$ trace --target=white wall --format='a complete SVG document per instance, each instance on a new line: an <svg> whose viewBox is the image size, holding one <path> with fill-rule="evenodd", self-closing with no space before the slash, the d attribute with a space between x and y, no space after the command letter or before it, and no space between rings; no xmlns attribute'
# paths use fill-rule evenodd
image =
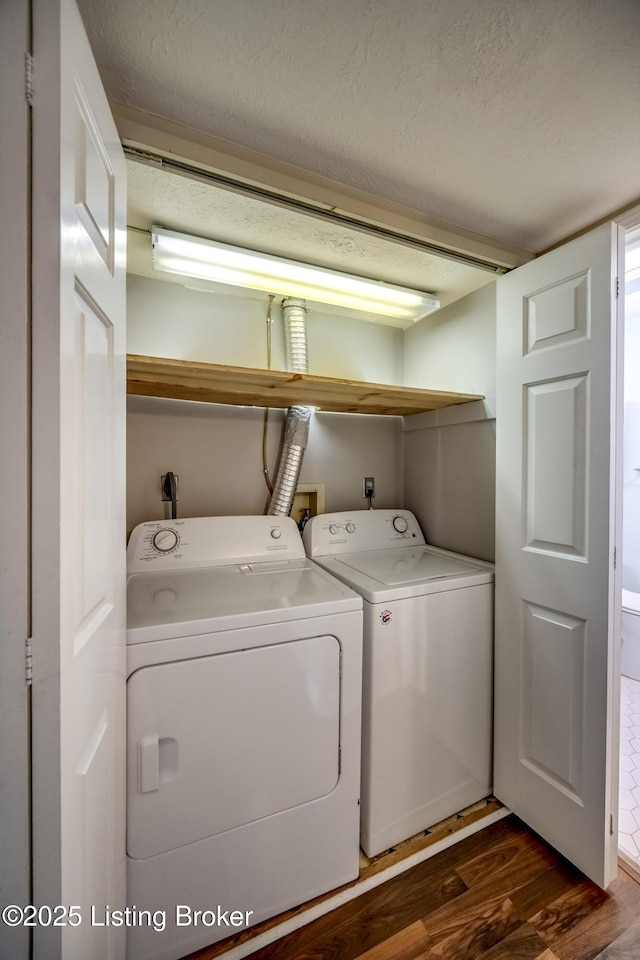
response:
<svg viewBox="0 0 640 960"><path fill-rule="evenodd" d="M494 557L495 521L495 433L494 406L496 375L496 286L490 284L420 322L405 332L405 383L412 386L484 394L488 403L460 406L404 419L404 506L416 514L429 542L445 548L492 561Z"/></svg>
<svg viewBox="0 0 640 960"><path fill-rule="evenodd" d="M129 275L128 280L128 353L259 368L267 367L266 326L266 301L188 288L180 284ZM403 331L397 328L310 309L307 316L307 328L310 374L394 384L403 382ZM276 298L273 305L272 364L273 369L286 369L283 326L280 299Z"/></svg>
<svg viewBox="0 0 640 960"><path fill-rule="evenodd" d="M408 386L482 394L491 398L495 397L496 383L496 284L491 283L417 323L405 331L404 346L404 384Z"/></svg>
<svg viewBox="0 0 640 960"><path fill-rule="evenodd" d="M300 481L326 484L326 510L363 508L362 476L376 477L376 507L406 506L416 513L431 543L491 561L494 555L495 431L490 403L487 408L460 407L404 419L319 413L314 415ZM170 470L179 475L180 516L255 514L264 512L268 494L263 478L261 453L263 413L261 409L130 397L128 409L128 527L166 514L160 498L160 476ZM308 320L310 371L315 374L483 394L492 399L495 394L495 284L491 284L404 331L360 320L310 312ZM265 302L190 289L177 284L133 276L129 278L128 321L128 352L260 368L266 366ZM273 474L277 460L283 411L271 411L267 454ZM272 366L285 368L281 311L274 307Z"/></svg>
<svg viewBox="0 0 640 960"><path fill-rule="evenodd" d="M141 521L165 517L160 491L160 476L170 470L179 476L179 516L263 514L269 494L262 475L262 447L263 409L138 397L128 397L127 472L127 530ZM402 435L400 418L318 413L312 417L308 446L299 480L304 483L325 483L326 511L361 509L366 503L362 497L362 477L374 475L376 482L376 507L394 507L402 501ZM268 438L268 460L274 477L284 411L270 411Z"/></svg>
<svg viewBox="0 0 640 960"><path fill-rule="evenodd" d="M262 408L237 407L137 397L128 398L127 439L128 530L141 521L165 516L160 496L160 477L170 469L179 476L179 516L256 514L264 511L268 495L262 472ZM128 352L261 368L266 366L266 303L255 300L189 289L177 284L131 276L128 285ZM376 507L401 505L403 467L401 418L393 418L320 413L313 415L300 481L325 484L326 510L363 508L362 477L374 475L376 482ZM310 312L307 320L310 372L320 375L393 383L402 383L403 330L349 318ZM276 468L284 411L271 410L267 456L273 477ZM272 367L285 368L281 310L274 306Z"/></svg>

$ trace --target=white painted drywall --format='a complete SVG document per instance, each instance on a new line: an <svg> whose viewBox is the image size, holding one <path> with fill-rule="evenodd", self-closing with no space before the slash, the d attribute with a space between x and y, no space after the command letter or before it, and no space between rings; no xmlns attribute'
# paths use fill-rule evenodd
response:
<svg viewBox="0 0 640 960"><path fill-rule="evenodd" d="M492 283L423 319L405 331L404 385L408 386L482 394L488 397L495 397L496 372L496 284Z"/></svg>
<svg viewBox="0 0 640 960"><path fill-rule="evenodd" d="M404 506L416 513L428 542L444 548L490 561L494 560L495 518L495 419L477 422L404 433L405 478L404 489Z"/></svg>
<svg viewBox="0 0 640 960"><path fill-rule="evenodd" d="M264 511L268 495L262 472L262 409L132 397L128 400L128 530L141 521L165 516L160 496L160 476L170 470L179 475L179 511L181 516L259 514ZM128 352L260 368L266 367L266 309L263 301L189 289L183 286L130 275L128 287ZM362 479L364 475L376 477L376 506L399 506L402 496L402 419L320 413L313 417L300 481L326 484L326 510L362 508ZM320 375L392 383L402 383L403 333L400 329L312 311L307 318L310 372ZM274 308L272 367L285 369L282 313L276 301ZM270 413L269 463L275 476L284 412L276 409Z"/></svg>
<svg viewBox="0 0 640 960"><path fill-rule="evenodd" d="M326 510L357 509L364 505L361 494L362 476L375 476L377 507L405 506L415 511L431 543L490 560L494 550L495 429L492 419L402 431L401 419L318 413L313 419L300 481L326 484ZM179 477L181 516L254 514L264 512L268 494L262 475L261 455L263 410L258 409L130 397L128 411L128 527L166 514L160 496L160 475L172 469ZM393 383L405 384L495 395L495 285L489 285L404 331L363 321L310 312L308 322L310 370L320 375ZM129 280L129 352L259 367L266 366L265 302L190 289L180 285L131 276ZM277 461L283 411L271 411L267 455L273 472ZM273 367L285 367L281 311L276 305L273 332Z"/></svg>
<svg viewBox="0 0 640 960"><path fill-rule="evenodd" d="M492 561L494 557L495 495L495 419L481 419L466 423L438 425L436 416L422 429L411 429L411 417L405 421L404 444L404 506L416 514L429 542L447 549ZM495 397L495 283L447 307L405 331L405 381L407 385L483 394L489 398ZM465 408L455 408L457 414Z"/></svg>
<svg viewBox="0 0 640 960"><path fill-rule="evenodd" d="M263 300L192 289L177 283L162 282L130 274L128 281L128 353L139 354L258 368L267 367L266 326L266 304ZM310 308L307 318L307 328L310 374L385 383L401 383L403 375L403 333L401 329L352 318L323 313ZM286 370L281 298L275 298L272 312L272 368Z"/></svg>
<svg viewBox="0 0 640 960"><path fill-rule="evenodd" d="M127 482L128 529L145 520L165 517L165 508L161 500L160 477L170 469L179 476L179 516L263 514L268 495L262 472L262 446L263 409L251 407L239 407L130 396L128 403ZM402 435L400 418L317 413L312 417L309 439L300 481L326 484L326 511L362 508L366 503L362 497L362 476L376 477L376 506L393 507L400 503L402 495ZM284 416L284 411L271 411L268 435L268 460L274 473Z"/></svg>
<svg viewBox="0 0 640 960"><path fill-rule="evenodd" d="M129 274L127 284L127 312L128 316L127 349L129 353L260 368L267 367L265 324L266 309L260 301L193 290L177 283L162 282ZM277 368L282 365L284 355L282 338L273 336L273 366Z"/></svg>

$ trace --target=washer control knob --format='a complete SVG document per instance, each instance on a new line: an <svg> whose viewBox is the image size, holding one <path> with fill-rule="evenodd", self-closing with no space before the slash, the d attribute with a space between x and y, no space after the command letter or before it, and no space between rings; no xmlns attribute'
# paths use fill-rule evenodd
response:
<svg viewBox="0 0 640 960"><path fill-rule="evenodd" d="M276 540L281 538L282 532L281 534L281 530L277 527L275 527L271 529L270 534L272 538Z"/></svg>
<svg viewBox="0 0 640 960"><path fill-rule="evenodd" d="M354 533L356 529L356 528L354 523L350 521L346 525L346 531L350 534Z"/></svg>
<svg viewBox="0 0 640 960"><path fill-rule="evenodd" d="M395 530L400 533L405 533L408 528L408 523L406 518L401 516L397 516L393 518L392 524Z"/></svg>
<svg viewBox="0 0 640 960"><path fill-rule="evenodd" d="M162 554L170 553L178 546L179 538L175 530L168 528L164 528L157 531L153 536L152 541L152 545L155 550Z"/></svg>
<svg viewBox="0 0 640 960"><path fill-rule="evenodd" d="M336 535L338 532L338 525L334 523L331 523L329 527L329 531L331 535Z"/></svg>

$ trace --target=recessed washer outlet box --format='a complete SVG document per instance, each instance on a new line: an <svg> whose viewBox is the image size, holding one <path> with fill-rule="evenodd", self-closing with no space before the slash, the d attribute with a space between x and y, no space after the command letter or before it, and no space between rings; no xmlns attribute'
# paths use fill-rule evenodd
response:
<svg viewBox="0 0 640 960"><path fill-rule="evenodd" d="M307 517L315 516L325 512L325 483L302 483L297 486L292 508L291 512L291 516L299 525L305 515L305 511L308 511Z"/></svg>

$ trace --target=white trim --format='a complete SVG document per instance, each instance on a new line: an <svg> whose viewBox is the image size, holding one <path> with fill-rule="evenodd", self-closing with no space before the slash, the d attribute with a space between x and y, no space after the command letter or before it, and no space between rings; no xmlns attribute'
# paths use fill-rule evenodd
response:
<svg viewBox="0 0 640 960"><path fill-rule="evenodd" d="M461 841L511 814L508 808L504 807L448 836L419 852L402 860L383 871L349 888L270 929L261 934L242 943L220 955L227 960L239 960L297 930L427 860Z"/></svg>
<svg viewBox="0 0 640 960"><path fill-rule="evenodd" d="M614 218L615 222L627 230L632 229L640 225L640 204L633 207L620 216Z"/></svg>
<svg viewBox="0 0 640 960"><path fill-rule="evenodd" d="M621 848L618 848L618 862L622 869L627 873L638 883L640 883L640 863L628 853Z"/></svg>
<svg viewBox="0 0 640 960"><path fill-rule="evenodd" d="M0 460L0 484L4 507L0 515L0 738L2 773L0 784L0 907L30 902L30 876L29 726L30 722L30 698L26 675L30 612L29 559L29 339L30 335L29 272L29 174L30 160L29 109L26 97L26 58L29 34L29 6L27 0L0 0L0 154L2 158L2 177L0 181L0 207L5 228L0 235L0 328L3 334L0 355L0 431L5 445ZM30 930L1 925L2 956L9 958L26 957L29 952Z"/></svg>
<svg viewBox="0 0 640 960"><path fill-rule="evenodd" d="M403 417L402 432L408 432L473 422L483 420L491 420L496 418L496 401L495 397L462 404L457 404L437 410L428 411Z"/></svg>

